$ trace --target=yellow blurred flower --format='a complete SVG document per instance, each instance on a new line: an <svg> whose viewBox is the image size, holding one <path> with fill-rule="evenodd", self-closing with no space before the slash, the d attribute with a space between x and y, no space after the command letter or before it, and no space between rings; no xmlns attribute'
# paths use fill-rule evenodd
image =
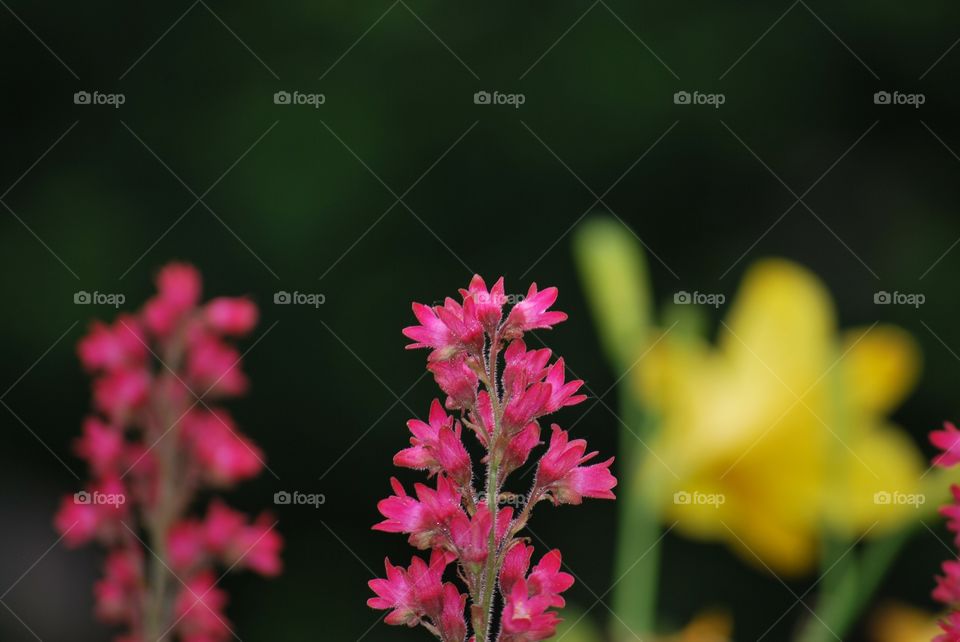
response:
<svg viewBox="0 0 960 642"><path fill-rule="evenodd" d="M943 632L937 624L937 618L931 613L914 607L892 603L886 605L872 617L869 625L870 639L874 642L927 642Z"/></svg>
<svg viewBox="0 0 960 642"><path fill-rule="evenodd" d="M694 617L683 630L675 634L660 639L664 642L728 642L732 641L733 622L732 618L728 613L721 611L706 611Z"/></svg>
<svg viewBox="0 0 960 642"><path fill-rule="evenodd" d="M644 486L655 490L667 523L677 521L677 529L693 537L726 541L748 560L770 567L774 572L792 574L808 570L816 558L818 541L826 528L844 537L878 534L911 519L923 497L918 490L923 461L913 441L886 418L914 386L919 369L919 350L910 336L897 327L876 324L839 334L831 297L819 280L806 269L784 260L766 260L750 268L725 320L718 327L716 345L681 329L652 333L647 353L634 370L636 390L659 424L643 474Z"/></svg>

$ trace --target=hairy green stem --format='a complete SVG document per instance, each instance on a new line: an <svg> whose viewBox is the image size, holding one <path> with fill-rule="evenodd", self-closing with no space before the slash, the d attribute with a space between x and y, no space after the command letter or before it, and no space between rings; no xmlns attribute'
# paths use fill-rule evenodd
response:
<svg viewBox="0 0 960 642"><path fill-rule="evenodd" d="M500 435L501 411L499 393L497 386L497 362L499 347L498 342L495 338L490 347L487 368L487 391L491 400L493 419L493 434L489 436L489 454L486 485L487 507L491 516L491 523L481 605L483 612L481 624L481 630L477 632L477 642L488 642L490 638L490 630L498 557L496 537L497 527L497 505L499 494L499 459L497 455L498 440Z"/></svg>

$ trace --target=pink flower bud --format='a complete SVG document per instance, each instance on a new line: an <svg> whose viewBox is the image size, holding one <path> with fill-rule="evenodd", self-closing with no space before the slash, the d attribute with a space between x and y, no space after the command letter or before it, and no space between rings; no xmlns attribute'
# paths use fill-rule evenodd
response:
<svg viewBox="0 0 960 642"><path fill-rule="evenodd" d="M231 336L243 336L250 332L256 324L258 319L258 310L255 304L247 298L219 297L208 302L204 309L204 319L213 330Z"/></svg>

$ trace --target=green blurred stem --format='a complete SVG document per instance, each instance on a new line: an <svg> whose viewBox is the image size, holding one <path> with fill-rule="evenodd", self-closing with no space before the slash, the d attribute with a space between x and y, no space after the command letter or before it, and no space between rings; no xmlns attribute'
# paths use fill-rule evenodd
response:
<svg viewBox="0 0 960 642"><path fill-rule="evenodd" d="M653 423L630 397L629 391L622 391L621 416L627 427L620 427L620 480L617 504L619 513L615 559L613 611L616 615L611 623L615 641L635 640L637 636L645 637L655 630L656 604L660 558L659 541L661 537L660 515L654 502L647 501L648 497L655 496L655 490L640 484L646 451L637 435L646 440Z"/></svg>
<svg viewBox="0 0 960 642"><path fill-rule="evenodd" d="M815 617L811 616L798 638L798 642L827 642L838 638L845 639L849 630L854 626L901 549L916 529L915 522L896 532L882 537L867 544L859 556L853 550L841 558L835 555L830 563L834 565L823 577L824 587L819 597ZM830 545L834 553L837 548ZM825 561L832 556L826 555Z"/></svg>

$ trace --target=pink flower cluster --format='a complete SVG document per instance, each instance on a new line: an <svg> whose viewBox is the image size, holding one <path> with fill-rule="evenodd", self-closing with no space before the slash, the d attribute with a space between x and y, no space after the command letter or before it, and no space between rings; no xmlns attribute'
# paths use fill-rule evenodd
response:
<svg viewBox="0 0 960 642"><path fill-rule="evenodd" d="M960 561L951 560L943 562L942 567L943 575L936 578L937 584L932 593L933 598L947 606L951 610L940 624L944 632L935 638L933 642L960 642ZM930 441L941 450L932 460L935 465L945 468L950 468L960 463L960 431L951 422L945 422L944 429L930 432ZM953 484L951 488L954 502L940 508L940 514L947 518L947 527L954 535L954 545L960 550L960 486Z"/></svg>
<svg viewBox="0 0 960 642"><path fill-rule="evenodd" d="M227 597L217 585L216 567L247 568L269 577L280 573L282 540L268 514L254 520L214 499L201 519L187 515L201 491L211 488L226 489L261 472L264 454L250 439L240 434L226 410L209 404L245 393L249 381L239 367L242 356L229 340L250 334L258 319L256 304L245 298L217 298L201 305L201 277L194 267L173 262L162 269L157 276L158 291L136 315L121 314L111 325L96 321L77 347L81 362L93 378L94 412L84 421L82 435L75 443L75 453L88 463L92 479L85 490L64 498L54 522L68 546L76 546L95 540L108 548L103 578L94 586L98 618L127 629L117 640L132 642L177 637L185 642L219 642L233 635L223 612Z"/></svg>
<svg viewBox="0 0 960 642"><path fill-rule="evenodd" d="M541 418L586 399L578 391L583 381L566 381L563 358L550 365L550 349L528 350L522 338L531 330L548 329L567 319L564 313L550 310L557 297L557 289L531 286L526 296L505 313L506 296L502 277L489 290L481 277L475 275L459 301L448 297L441 306L412 305L418 324L404 329L404 334L414 342L408 348L430 348L427 367L446 396L445 403L433 401L426 421L409 420L410 446L395 454L394 465L426 471L436 484L415 483L412 496L397 479L390 479L394 494L378 503L384 519L372 528L407 535L410 545L430 552L429 562L415 555L406 569L385 561L386 577L368 583L376 596L367 602L372 608L390 610L385 622L396 625L423 626L443 642L465 642L468 612L473 642L532 642L552 637L560 620L555 610L564 606L563 592L573 584L573 576L561 571L561 554L550 550L530 569L534 549L519 534L526 525L536 504L545 500L558 504L580 504L584 497L613 499L616 480L609 470L612 460L587 464L595 456L581 439L570 440L567 432L553 423L547 449L539 456L532 488L522 496L505 491L508 476L526 464L541 441ZM486 469L482 491L475 487L474 464L464 440L464 427L474 434ZM443 577L452 564L467 593ZM502 610L495 616L493 607L497 590L502 597Z"/></svg>

